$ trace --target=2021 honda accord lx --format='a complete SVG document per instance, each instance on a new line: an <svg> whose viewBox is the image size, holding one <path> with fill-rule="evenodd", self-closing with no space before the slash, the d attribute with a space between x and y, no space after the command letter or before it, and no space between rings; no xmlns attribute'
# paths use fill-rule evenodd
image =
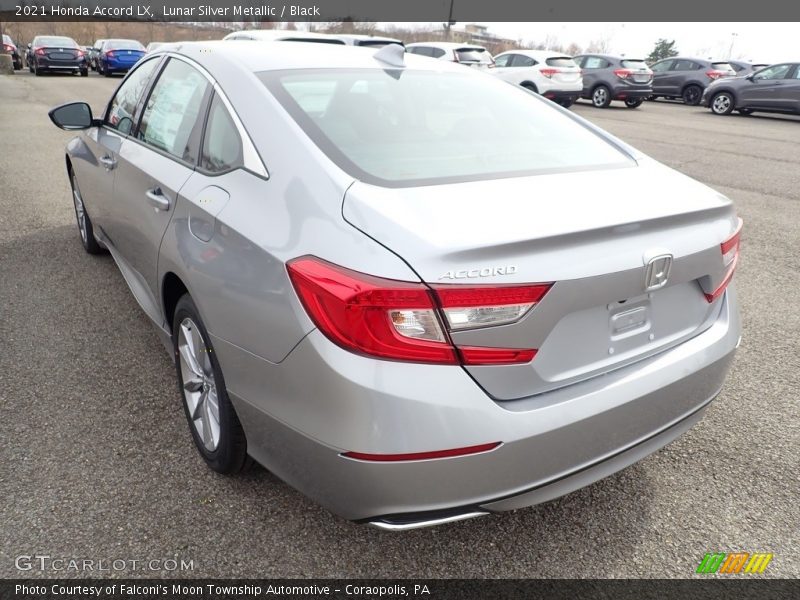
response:
<svg viewBox="0 0 800 600"><path fill-rule="evenodd" d="M732 277L738 258L741 223L727 197L649 158L587 122L540 97L474 70L410 55L394 44L380 50L297 43L241 44L222 41L166 45L146 56L123 80L101 115L93 117L87 103L64 104L49 113L57 126L81 131L67 146L66 163L81 241L90 254L108 250L172 355L191 433L200 455L217 472L236 473L253 459L329 509L346 518L397 530L523 507L555 498L613 473L666 445L696 423L722 386L741 332Z"/></svg>

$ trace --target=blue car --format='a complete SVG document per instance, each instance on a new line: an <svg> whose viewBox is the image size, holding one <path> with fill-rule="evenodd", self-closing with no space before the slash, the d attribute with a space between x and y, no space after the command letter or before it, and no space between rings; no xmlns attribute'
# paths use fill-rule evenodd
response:
<svg viewBox="0 0 800 600"><path fill-rule="evenodd" d="M126 72L134 66L145 54L145 47L139 42L135 40L117 39L111 39L105 41L101 47L97 61L98 73L103 74L109 77L115 73Z"/></svg>

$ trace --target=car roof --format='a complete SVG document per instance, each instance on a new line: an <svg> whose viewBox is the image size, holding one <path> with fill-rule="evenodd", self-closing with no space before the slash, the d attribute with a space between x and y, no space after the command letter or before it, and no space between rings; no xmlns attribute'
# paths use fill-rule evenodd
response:
<svg viewBox="0 0 800 600"><path fill-rule="evenodd" d="M515 50L509 50L500 54L519 54L537 59L543 59L556 57L571 58L571 56L565 53L546 50L519 49Z"/></svg>
<svg viewBox="0 0 800 600"><path fill-rule="evenodd" d="M278 41L262 44L241 44L228 41L189 42L167 43L156 50L153 55L172 52L185 56L211 71L228 66L235 66L254 73L273 70L323 68L385 68L387 63L376 60L376 55L393 46L377 49L370 47L320 44L313 42L300 42L282 43ZM416 70L464 72L463 66L442 61L435 61L411 54L403 54L403 62Z"/></svg>
<svg viewBox="0 0 800 600"><path fill-rule="evenodd" d="M337 42L344 44L343 40L336 36L328 34L313 32L282 30L269 30L253 29L251 30L243 30L230 33L223 38L224 41L229 41L237 39L250 39L255 41L316 40L324 40Z"/></svg>
<svg viewBox="0 0 800 600"><path fill-rule="evenodd" d="M426 46L444 49L467 49L486 50L486 48L482 46L473 44L465 43L445 42L434 41L430 42L417 42L405 45L408 47Z"/></svg>

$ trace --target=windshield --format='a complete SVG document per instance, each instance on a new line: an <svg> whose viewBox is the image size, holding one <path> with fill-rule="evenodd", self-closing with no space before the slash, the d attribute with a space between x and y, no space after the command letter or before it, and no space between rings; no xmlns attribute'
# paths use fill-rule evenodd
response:
<svg viewBox="0 0 800 600"><path fill-rule="evenodd" d="M625 68L637 70L648 69L647 64L642 60L626 59L621 61L622 68Z"/></svg>
<svg viewBox="0 0 800 600"><path fill-rule="evenodd" d="M631 166L632 160L611 144L547 102L503 81L481 75L405 70L314 70L260 72L259 77L310 138L341 168L356 178L379 185L396 187L486 179L607 166Z"/></svg>
<svg viewBox="0 0 800 600"><path fill-rule="evenodd" d="M491 64L493 60L489 52L481 48L463 48L455 50L458 58L458 62L469 63L476 63Z"/></svg>
<svg viewBox="0 0 800 600"><path fill-rule="evenodd" d="M144 50L144 46L140 42L133 40L108 40L104 46L104 50L121 49Z"/></svg>
<svg viewBox="0 0 800 600"><path fill-rule="evenodd" d="M5 34L3 34L2 39L3 43L10 44L12 44L13 46L14 43L11 37Z"/></svg>
<svg viewBox="0 0 800 600"><path fill-rule="evenodd" d="M70 38L58 36L43 36L36 38L36 45L46 47L71 47L73 48L78 47L76 42Z"/></svg>
<svg viewBox="0 0 800 600"><path fill-rule="evenodd" d="M553 57L545 59L548 66L554 67L569 68L577 66L573 59L569 57Z"/></svg>

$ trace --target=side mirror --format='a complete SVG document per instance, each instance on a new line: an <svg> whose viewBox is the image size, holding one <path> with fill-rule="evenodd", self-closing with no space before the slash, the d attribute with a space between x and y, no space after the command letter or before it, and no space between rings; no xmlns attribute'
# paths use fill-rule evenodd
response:
<svg viewBox="0 0 800 600"><path fill-rule="evenodd" d="M747 75L746 74L745 79L753 82L755 73L751 73Z"/></svg>
<svg viewBox="0 0 800 600"><path fill-rule="evenodd" d="M52 122L58 127L64 130L80 130L92 127L94 124L90 106L84 102L73 102L58 106L50 110L48 114Z"/></svg>

